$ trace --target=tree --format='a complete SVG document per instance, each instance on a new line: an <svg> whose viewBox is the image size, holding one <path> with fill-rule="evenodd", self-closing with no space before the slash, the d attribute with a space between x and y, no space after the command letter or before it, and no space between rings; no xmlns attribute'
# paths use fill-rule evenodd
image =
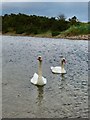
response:
<svg viewBox="0 0 90 120"><path fill-rule="evenodd" d="M69 18L69 23L70 21L71 25L76 25L76 24L78 21L77 17L75 16L71 18Z"/></svg>
<svg viewBox="0 0 90 120"><path fill-rule="evenodd" d="M65 21L66 18L64 14L59 14L61 15L58 15L57 19L60 21Z"/></svg>

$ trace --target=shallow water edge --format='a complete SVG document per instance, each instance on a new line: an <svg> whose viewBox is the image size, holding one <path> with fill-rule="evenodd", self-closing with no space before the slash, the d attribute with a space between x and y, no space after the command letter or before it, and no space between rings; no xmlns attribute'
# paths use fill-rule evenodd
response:
<svg viewBox="0 0 90 120"><path fill-rule="evenodd" d="M86 35L82 35L74 36L64 36L58 35L58 36L44 35L40 34L39 36L39 34L35 35L30 35L20 34L10 33L6 33L4 34L0 34L0 35L11 36L25 36L30 37L28 36L33 37L46 38L51 38L58 39L56 38L60 39L58 38L63 39L76 40L90 40L89 38L90 38L89 35L90 37L90 34Z"/></svg>

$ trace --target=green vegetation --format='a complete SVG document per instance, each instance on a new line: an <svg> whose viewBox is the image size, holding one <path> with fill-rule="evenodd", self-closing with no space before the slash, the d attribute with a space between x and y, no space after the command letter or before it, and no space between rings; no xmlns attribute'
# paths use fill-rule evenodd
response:
<svg viewBox="0 0 90 120"><path fill-rule="evenodd" d="M9 14L11 15L6 14L3 16L2 17L2 32L3 34L8 33L20 34L29 35L43 35L43 36L47 34L51 35L52 36L64 35L65 36L73 36L77 35L90 34L90 23L82 23L79 21L78 20L76 16L73 17L68 19L67 21L65 17L63 14L62 14L57 17L58 18L52 17L50 18L41 16L31 15L30 16L28 15L23 14L19 13L20 14Z"/></svg>
<svg viewBox="0 0 90 120"><path fill-rule="evenodd" d="M70 36L84 35L90 34L90 24L84 23L80 23L80 25L75 25L77 26L74 25L70 27L70 28L65 31L61 33L61 35Z"/></svg>

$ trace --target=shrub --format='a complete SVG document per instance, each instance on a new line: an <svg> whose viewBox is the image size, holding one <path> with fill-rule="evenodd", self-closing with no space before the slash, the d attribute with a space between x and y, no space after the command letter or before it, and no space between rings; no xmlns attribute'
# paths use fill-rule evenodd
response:
<svg viewBox="0 0 90 120"><path fill-rule="evenodd" d="M60 32L56 31L52 31L52 36L56 36L60 34Z"/></svg>

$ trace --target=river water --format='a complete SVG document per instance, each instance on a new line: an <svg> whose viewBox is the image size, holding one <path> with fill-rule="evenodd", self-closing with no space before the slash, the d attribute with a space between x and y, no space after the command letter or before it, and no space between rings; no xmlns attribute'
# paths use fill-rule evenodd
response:
<svg viewBox="0 0 90 120"><path fill-rule="evenodd" d="M75 118L79 117L86 118L88 117L88 41L78 40L69 40L61 39L43 38L27 37L13 36L3 36L2 39L2 117L5 118L64 118L66 117L71 118ZM31 84L30 80L33 76L34 73L37 72L38 66L37 58L40 54L41 55L43 59L43 75L47 80L47 84L43 87L38 87ZM65 66L65 70L68 72L64 75L58 74L53 74L50 69L50 66L59 66L60 64L60 60L61 56L65 57L67 61L67 62Z"/></svg>

